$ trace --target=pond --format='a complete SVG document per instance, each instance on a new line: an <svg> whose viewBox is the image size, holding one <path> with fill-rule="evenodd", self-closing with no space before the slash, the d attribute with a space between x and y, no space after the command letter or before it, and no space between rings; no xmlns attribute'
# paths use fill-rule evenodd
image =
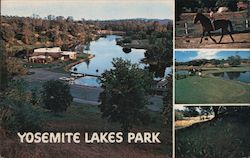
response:
<svg viewBox="0 0 250 158"><path fill-rule="evenodd" d="M112 64L113 58L120 58L125 59L131 61L131 63L135 63L139 64L139 67L144 68L148 67L151 72L154 68L150 65L141 63L141 59L145 58L144 53L147 51L144 49L134 49L132 48L130 52L124 52L123 47L122 47L118 45L117 46L116 39L122 38L120 36L112 35L107 35L109 36L99 38L97 41L94 41L90 42L89 46L88 51L85 50L84 52L95 55L95 57L91 59L87 62L83 62L71 68L71 72L83 73L84 74L90 75L99 76L106 70L110 70L113 66ZM82 78L78 78L75 82L76 84L85 85L93 84L94 82L99 85L99 83L97 79L93 77L89 78L84 77ZM152 71L156 74L157 74L157 78L161 78L165 76L170 73L172 69L164 67L159 70Z"/></svg>
<svg viewBox="0 0 250 158"><path fill-rule="evenodd" d="M228 80L236 80L241 82L250 83L250 71L243 71L241 72L226 72L212 73L212 76L217 77L218 77Z"/></svg>
<svg viewBox="0 0 250 158"><path fill-rule="evenodd" d="M189 71L187 70L178 70L174 73L177 75L189 75Z"/></svg>

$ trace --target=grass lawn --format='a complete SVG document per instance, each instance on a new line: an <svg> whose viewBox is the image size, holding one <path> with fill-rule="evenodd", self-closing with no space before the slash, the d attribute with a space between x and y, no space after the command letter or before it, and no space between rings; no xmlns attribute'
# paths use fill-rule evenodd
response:
<svg viewBox="0 0 250 158"><path fill-rule="evenodd" d="M213 103L249 103L250 101L249 93L250 91L250 85L236 81L230 80L224 80L219 78L209 77L203 77L201 78L197 76L191 76L184 79L176 80L175 85L175 93L176 103L200 104Z"/></svg>
<svg viewBox="0 0 250 158"><path fill-rule="evenodd" d="M228 117L201 123L197 126L194 125L190 127L182 129L176 131L176 157L179 158L241 158L250 156L250 126L249 121L237 118L237 116L232 117Z"/></svg>
<svg viewBox="0 0 250 158"><path fill-rule="evenodd" d="M120 126L118 123L114 123L108 122L106 118L102 118L101 116L101 112L98 106L94 105L89 105L73 102L71 106L68 108L66 112L57 114L54 114L50 112L44 112L43 117L46 123L47 122L63 122L64 125L63 128L69 130L75 130L71 128L67 129L66 123L67 125L68 123L66 122L70 122L81 123L75 128L77 129L81 129L89 131L121 131ZM151 120L152 121L147 124L149 125L140 125L135 126L133 127L135 128L131 130L145 131L149 130L150 131L162 131L167 128L165 127L164 126L162 120L161 112L156 112L148 110ZM161 135L165 135L164 133Z"/></svg>

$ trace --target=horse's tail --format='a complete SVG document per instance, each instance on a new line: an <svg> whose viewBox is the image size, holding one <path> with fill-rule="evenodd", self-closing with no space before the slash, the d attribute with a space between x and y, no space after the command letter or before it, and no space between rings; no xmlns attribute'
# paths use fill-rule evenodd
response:
<svg viewBox="0 0 250 158"><path fill-rule="evenodd" d="M233 33L234 31L232 23L230 20L228 20L230 29L230 32Z"/></svg>

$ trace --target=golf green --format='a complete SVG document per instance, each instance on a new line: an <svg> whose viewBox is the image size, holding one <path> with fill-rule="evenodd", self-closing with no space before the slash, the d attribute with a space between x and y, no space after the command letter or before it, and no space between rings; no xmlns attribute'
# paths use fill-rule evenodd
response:
<svg viewBox="0 0 250 158"><path fill-rule="evenodd" d="M176 80L175 83L175 95L176 103L179 104L184 104L182 103L189 104L203 104L210 103L208 104L227 103L249 103L250 101L250 85L233 80L224 80L219 78L211 77L205 77L191 76L184 79Z"/></svg>

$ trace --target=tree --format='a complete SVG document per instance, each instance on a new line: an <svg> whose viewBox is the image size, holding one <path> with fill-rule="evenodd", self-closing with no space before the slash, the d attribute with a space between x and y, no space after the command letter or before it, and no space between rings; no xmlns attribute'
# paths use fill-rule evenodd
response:
<svg viewBox="0 0 250 158"><path fill-rule="evenodd" d="M57 18L53 15L48 15L47 18L49 21L54 20Z"/></svg>
<svg viewBox="0 0 250 158"><path fill-rule="evenodd" d="M221 61L217 59L212 59L211 62L213 65L217 66L221 64Z"/></svg>
<svg viewBox="0 0 250 158"><path fill-rule="evenodd" d="M27 74L28 70L23 65L23 61L21 59L13 57L8 57L10 58L6 59L6 64L8 72L8 73L10 76L23 75Z"/></svg>
<svg viewBox="0 0 250 158"><path fill-rule="evenodd" d="M234 66L240 65L241 61L241 57L238 55L234 56L232 56L228 57L228 61L229 65Z"/></svg>
<svg viewBox="0 0 250 158"><path fill-rule="evenodd" d="M207 116L213 112L213 110L211 106L201 106L200 108L199 106L200 112L201 115L205 115L207 117L209 117Z"/></svg>
<svg viewBox="0 0 250 158"><path fill-rule="evenodd" d="M19 132L36 131L40 130L42 128L43 122L41 115L41 110L39 106L32 106L31 102L30 101L30 93L27 88L27 86L25 82L21 80L12 80L9 84L0 103L0 126L9 131L13 133Z"/></svg>
<svg viewBox="0 0 250 158"><path fill-rule="evenodd" d="M7 87L8 83L8 73L6 63L6 50L5 43L1 38L0 40L0 92L4 91Z"/></svg>
<svg viewBox="0 0 250 158"><path fill-rule="evenodd" d="M217 0L216 5L215 3L216 7L227 7L232 11L236 11L237 9L237 1L235 0Z"/></svg>
<svg viewBox="0 0 250 158"><path fill-rule="evenodd" d="M172 92L173 84L172 79L173 81L172 76L169 76L167 79L167 86L165 95L163 99L164 106L163 111L163 116L164 124L168 125L171 124L172 124L172 112L173 104L172 100L173 102L172 96L173 98Z"/></svg>
<svg viewBox="0 0 250 158"><path fill-rule="evenodd" d="M188 105L184 111L184 113L183 113L185 117L195 117L199 115L199 112L197 111L197 107L189 106Z"/></svg>
<svg viewBox="0 0 250 158"><path fill-rule="evenodd" d="M112 122L117 122L121 124L121 128L126 132L130 130L134 124L141 123L147 123L147 118L148 118L145 105L146 101L146 94L150 91L153 80L152 74L151 74L146 70L141 69L137 64L131 64L131 62L120 58L115 58L112 63L114 68L108 71L105 71L100 78L102 86L104 90L100 95L101 104L100 107L102 113L102 117L107 118Z"/></svg>
<svg viewBox="0 0 250 158"><path fill-rule="evenodd" d="M60 81L53 80L49 80L51 81L48 81L43 84L42 97L42 98L44 105L45 108L50 110L56 113L66 111L67 109L70 105L73 99L73 98L70 93L70 89L69 85L65 84Z"/></svg>
<svg viewBox="0 0 250 158"><path fill-rule="evenodd" d="M223 112L223 108L219 106L202 106L200 107L199 107L201 115L206 115L207 116L209 114L213 113L214 114L214 118L217 119L221 113L222 110Z"/></svg>

